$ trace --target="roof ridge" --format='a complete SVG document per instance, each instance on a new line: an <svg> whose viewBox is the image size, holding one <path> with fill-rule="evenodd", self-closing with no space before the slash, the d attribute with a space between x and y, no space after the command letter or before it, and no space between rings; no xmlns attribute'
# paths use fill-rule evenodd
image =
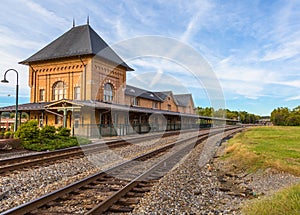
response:
<svg viewBox="0 0 300 215"><path fill-rule="evenodd" d="M193 95L190 93L186 93L182 94L172 94L175 96L188 95Z"/></svg>
<svg viewBox="0 0 300 215"><path fill-rule="evenodd" d="M93 47L91 35L90 30L92 29L89 24L86 24L87 28L88 26L88 32L87 30L89 40L89 44L91 52L93 52Z"/></svg>

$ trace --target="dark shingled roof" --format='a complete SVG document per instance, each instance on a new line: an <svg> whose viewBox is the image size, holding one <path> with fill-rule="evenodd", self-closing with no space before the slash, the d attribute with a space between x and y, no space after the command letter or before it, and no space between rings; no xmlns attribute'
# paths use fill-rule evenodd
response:
<svg viewBox="0 0 300 215"><path fill-rule="evenodd" d="M169 96L172 95L172 91L165 91L163 92L155 92L156 95L161 98L162 102L163 101Z"/></svg>
<svg viewBox="0 0 300 215"><path fill-rule="evenodd" d="M175 100L176 100L178 105L183 107L187 107L189 103L189 102L192 98L192 95L190 94L178 94L174 95Z"/></svg>
<svg viewBox="0 0 300 215"><path fill-rule="evenodd" d="M22 64L28 64L33 62L49 60L86 55L96 55L117 65L120 65L124 67L129 71L133 71L133 69L128 66L108 45L91 27L88 23L87 25L78 26L72 28L61 36L36 53L24 61L20 62Z"/></svg>
<svg viewBox="0 0 300 215"><path fill-rule="evenodd" d="M31 103L19 104L18 106L18 110L21 111L28 111L39 110L44 109L45 106L51 103L52 102L41 102L37 103ZM15 111L15 105L11 105L13 106L0 107L0 112L6 112Z"/></svg>
<svg viewBox="0 0 300 215"><path fill-rule="evenodd" d="M162 102L161 98L157 96L154 92L149 91L139 88L138 88L130 85L126 85L126 87L125 94L130 96L143 98L156 101Z"/></svg>
<svg viewBox="0 0 300 215"><path fill-rule="evenodd" d="M124 111L129 112L127 111L146 113L152 113L170 115L182 116L191 117L199 119L206 119L223 121L225 120L235 122L237 122L237 120L228 119L204 116L200 116L196 114L183 113L164 110L162 110L140 107L131 107L127 105L115 104L111 104L103 102L97 101L91 101L67 100L64 99L60 102L71 102L75 105L80 105L86 107L97 109L101 109L114 110ZM58 103L60 101L56 101L54 102L47 102L33 103L21 104L19 105L19 109L20 111L41 110L45 110L46 106L50 105L54 103ZM15 111L15 106L13 105L14 106L1 107L0 109L0 113L3 112Z"/></svg>

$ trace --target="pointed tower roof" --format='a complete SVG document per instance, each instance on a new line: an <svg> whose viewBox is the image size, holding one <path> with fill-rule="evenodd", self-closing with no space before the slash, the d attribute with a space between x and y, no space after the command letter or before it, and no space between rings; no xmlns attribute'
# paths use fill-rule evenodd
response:
<svg viewBox="0 0 300 215"><path fill-rule="evenodd" d="M20 64L29 64L33 62L52 60L62 58L74 57L78 56L89 55L96 55L117 65L120 65L126 68L127 71L133 71L133 69L126 64L108 45L90 26L89 23L85 25L77 26L72 28L61 36L33 55L24 61L20 62Z"/></svg>

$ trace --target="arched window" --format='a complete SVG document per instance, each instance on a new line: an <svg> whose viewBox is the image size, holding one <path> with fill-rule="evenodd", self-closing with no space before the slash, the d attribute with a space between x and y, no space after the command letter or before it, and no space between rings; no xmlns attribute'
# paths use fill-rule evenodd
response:
<svg viewBox="0 0 300 215"><path fill-rule="evenodd" d="M111 84L107 83L104 85L104 93L103 100L107 102L111 102L113 99L113 86Z"/></svg>
<svg viewBox="0 0 300 215"><path fill-rule="evenodd" d="M60 100L64 98L65 98L66 94L66 87L64 82L60 81L56 82L53 86L52 90L53 94L52 99L55 100Z"/></svg>

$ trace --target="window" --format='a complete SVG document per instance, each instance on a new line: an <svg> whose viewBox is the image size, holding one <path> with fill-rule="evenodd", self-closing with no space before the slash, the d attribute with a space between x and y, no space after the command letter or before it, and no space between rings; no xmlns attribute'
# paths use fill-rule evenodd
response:
<svg viewBox="0 0 300 215"><path fill-rule="evenodd" d="M171 111L171 106L172 105L168 104L168 111Z"/></svg>
<svg viewBox="0 0 300 215"><path fill-rule="evenodd" d="M80 100L80 87L78 86L76 87L74 87L74 99L76 100Z"/></svg>
<svg viewBox="0 0 300 215"><path fill-rule="evenodd" d="M104 96L103 100L107 102L111 102L113 99L113 86L111 85L112 84L106 83L104 87Z"/></svg>
<svg viewBox="0 0 300 215"><path fill-rule="evenodd" d="M79 126L80 118L80 114L78 113L74 113L73 111L74 116L73 114L74 118L74 128L78 128Z"/></svg>
<svg viewBox="0 0 300 215"><path fill-rule="evenodd" d="M56 82L53 86L53 90L52 88L53 94L52 99L55 100L60 100L64 98L65 98L66 94L66 90L65 83L61 81Z"/></svg>
<svg viewBox="0 0 300 215"><path fill-rule="evenodd" d="M40 89L39 100L41 101L45 101L45 90L44 89Z"/></svg>
<svg viewBox="0 0 300 215"><path fill-rule="evenodd" d="M109 125L113 123L112 122L111 114L103 114L101 117L101 124L105 125Z"/></svg>
<svg viewBox="0 0 300 215"><path fill-rule="evenodd" d="M74 128L78 128L79 126L79 119L74 119Z"/></svg>
<svg viewBox="0 0 300 215"><path fill-rule="evenodd" d="M55 124L57 125L61 125L62 123L62 117L55 115Z"/></svg>
<svg viewBox="0 0 300 215"><path fill-rule="evenodd" d="M39 127L43 127L43 115L39 115Z"/></svg>
<svg viewBox="0 0 300 215"><path fill-rule="evenodd" d="M131 100L131 105L135 106L139 106L140 105L140 101L139 98L135 97L132 97Z"/></svg>
<svg viewBox="0 0 300 215"><path fill-rule="evenodd" d="M152 104L152 108L155 109L159 108L158 107L158 102L154 101Z"/></svg>

